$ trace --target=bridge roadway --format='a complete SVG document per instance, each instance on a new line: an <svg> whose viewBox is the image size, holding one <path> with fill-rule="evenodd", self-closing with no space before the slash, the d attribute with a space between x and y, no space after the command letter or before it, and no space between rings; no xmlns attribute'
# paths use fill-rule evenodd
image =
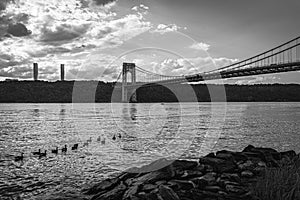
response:
<svg viewBox="0 0 300 200"><path fill-rule="evenodd" d="M203 73L192 75L184 76L180 78L165 80L154 82L141 83L141 82L137 83L134 85L129 85L125 86L129 89L131 88L146 87L150 87L155 85L164 84L174 84L190 82L198 82L210 80L218 80L218 79L239 77L250 76L268 74L279 73L295 71L300 71L300 62L289 62L291 63L273 64L264 66L254 67L248 67L244 69L230 70L226 70L208 73ZM121 88L120 86L116 86L116 88Z"/></svg>

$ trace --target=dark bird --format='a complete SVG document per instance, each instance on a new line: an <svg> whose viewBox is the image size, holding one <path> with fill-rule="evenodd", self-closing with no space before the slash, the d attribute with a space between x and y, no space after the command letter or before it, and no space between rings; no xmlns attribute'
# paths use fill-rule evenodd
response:
<svg viewBox="0 0 300 200"><path fill-rule="evenodd" d="M119 133L118 137L121 138L122 137L120 133Z"/></svg>
<svg viewBox="0 0 300 200"><path fill-rule="evenodd" d="M32 152L33 155L40 155L41 151L41 149L40 149L36 152Z"/></svg>
<svg viewBox="0 0 300 200"><path fill-rule="evenodd" d="M74 144L72 148L70 149L74 150L77 150L78 148L78 144Z"/></svg>
<svg viewBox="0 0 300 200"><path fill-rule="evenodd" d="M55 150L54 148L51 152L55 154L58 154L58 148L57 146Z"/></svg>
<svg viewBox="0 0 300 200"><path fill-rule="evenodd" d="M83 147L88 146L90 144L88 142L84 142Z"/></svg>
<svg viewBox="0 0 300 200"><path fill-rule="evenodd" d="M44 153L40 153L39 158L46 157L47 155L47 151L46 149Z"/></svg>
<svg viewBox="0 0 300 200"><path fill-rule="evenodd" d="M62 148L62 152L67 152L67 145L66 145Z"/></svg>
<svg viewBox="0 0 300 200"><path fill-rule="evenodd" d="M86 141L90 143L92 142L92 137L91 137Z"/></svg>
<svg viewBox="0 0 300 200"><path fill-rule="evenodd" d="M112 139L115 140L116 140L116 136L114 135Z"/></svg>
<svg viewBox="0 0 300 200"><path fill-rule="evenodd" d="M101 141L101 137L99 136L98 135L97 141L100 142Z"/></svg>
<svg viewBox="0 0 300 200"><path fill-rule="evenodd" d="M101 142L101 144L105 144L105 137Z"/></svg>
<svg viewBox="0 0 300 200"><path fill-rule="evenodd" d="M15 156L15 159L14 159L16 162L21 161L23 161L24 157L24 153L21 153L21 156Z"/></svg>

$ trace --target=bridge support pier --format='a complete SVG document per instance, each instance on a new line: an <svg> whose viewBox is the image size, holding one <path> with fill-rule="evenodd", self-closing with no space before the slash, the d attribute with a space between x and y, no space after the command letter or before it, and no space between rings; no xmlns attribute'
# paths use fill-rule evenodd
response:
<svg viewBox="0 0 300 200"><path fill-rule="evenodd" d="M133 102L137 102L137 100L136 89L131 86L130 88L127 86L136 84L136 74L135 63L123 63L122 78L122 102L129 102L129 101ZM129 72L131 75L131 81L129 85L128 81L128 77L127 76ZM128 99L128 95L129 93L129 97Z"/></svg>

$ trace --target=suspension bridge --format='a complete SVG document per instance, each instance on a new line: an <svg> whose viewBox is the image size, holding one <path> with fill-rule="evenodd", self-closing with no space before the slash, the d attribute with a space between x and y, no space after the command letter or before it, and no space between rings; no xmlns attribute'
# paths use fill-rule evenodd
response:
<svg viewBox="0 0 300 200"><path fill-rule="evenodd" d="M138 66L134 63L123 63L123 68L117 80L115 88L122 90L122 102L136 101L136 89L142 87L146 87L165 84L176 84L192 82L199 82L204 81L247 76L252 76L265 74L280 73L295 71L300 71L300 36L294 39L269 50L252 57L236 63L213 70L191 75L179 76L171 76L158 74L144 69ZM128 74L131 74L131 80L128 79ZM119 84L120 80L122 84Z"/></svg>

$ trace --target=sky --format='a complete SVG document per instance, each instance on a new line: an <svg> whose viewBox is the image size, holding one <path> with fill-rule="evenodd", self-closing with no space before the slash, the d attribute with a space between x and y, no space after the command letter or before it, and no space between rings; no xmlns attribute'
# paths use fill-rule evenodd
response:
<svg viewBox="0 0 300 200"><path fill-rule="evenodd" d="M54 81L60 78L60 64L66 64L66 80L92 80L115 81L120 73L123 62L134 62L140 67L159 74L179 76L202 72L222 67L258 54L299 36L300 28L297 22L300 17L300 0L281 1L277 0L184 0L81 0L0 0L0 79L13 78L32 80L32 67L34 62L39 63L39 79ZM299 72L230 79L227 83L247 84L258 83L299 83Z"/></svg>

